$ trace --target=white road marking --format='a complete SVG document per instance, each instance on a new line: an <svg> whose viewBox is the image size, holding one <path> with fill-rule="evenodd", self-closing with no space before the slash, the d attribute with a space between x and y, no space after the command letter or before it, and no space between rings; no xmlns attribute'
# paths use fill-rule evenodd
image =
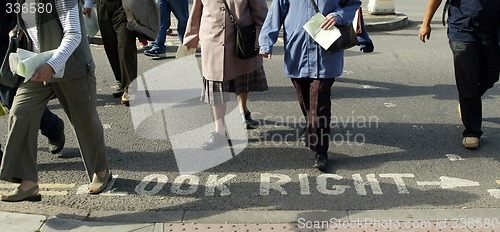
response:
<svg viewBox="0 0 500 232"><path fill-rule="evenodd" d="M392 103L384 103L384 107L385 106L389 108L393 108L396 107L396 104Z"/></svg>
<svg viewBox="0 0 500 232"><path fill-rule="evenodd" d="M368 174L366 175L367 181L364 181L361 175L362 174L354 174L353 173L352 178L354 182L354 186L358 195L363 195L361 196L367 195L366 186L370 186L374 195L379 195L383 194L379 182L375 177L375 174Z"/></svg>
<svg viewBox="0 0 500 232"><path fill-rule="evenodd" d="M317 188L319 192L323 194L334 195L340 195L344 193L346 189L347 189L351 186L343 185L334 185L330 188L331 189L327 188L327 181L328 179L339 180L343 179L343 177L339 175L333 174L322 174L317 177Z"/></svg>
<svg viewBox="0 0 500 232"><path fill-rule="evenodd" d="M278 174L264 173L265 174L261 174L260 195L265 196L265 195L269 195L271 189L277 191L281 194L283 195L287 195L287 191L281 186L283 185L290 182L291 178L287 175L282 174ZM274 181L271 180L273 179Z"/></svg>
<svg viewBox="0 0 500 232"><path fill-rule="evenodd" d="M166 175L158 174L152 174L147 176L136 186L135 191L137 194L142 195L154 195L158 193L168 181L168 177ZM146 186L148 186L153 180L157 180L156 181L152 183L156 183L154 187L150 190L146 190Z"/></svg>
<svg viewBox="0 0 500 232"><path fill-rule="evenodd" d="M440 176L440 181L417 181L417 185L424 186L432 185L439 186L444 189L448 189L460 187L468 187L477 186L481 185L477 182L472 181L464 179L454 178L444 176Z"/></svg>
<svg viewBox="0 0 500 232"><path fill-rule="evenodd" d="M490 194L492 196L497 199L500 199L500 189L489 189L491 190L487 190Z"/></svg>
<svg viewBox="0 0 500 232"><path fill-rule="evenodd" d="M112 196L116 195L110 190L112 189L115 182L118 177L118 175L113 175L112 178L108 184L108 186L98 195L110 196ZM79 195L84 194L88 194L89 183L84 185L81 185L77 190L76 194ZM124 194L122 193L116 193L119 195Z"/></svg>
<svg viewBox="0 0 500 232"><path fill-rule="evenodd" d="M463 158L456 154L446 154L446 156L449 160L453 162L456 161L461 161L465 160Z"/></svg>
<svg viewBox="0 0 500 232"><path fill-rule="evenodd" d="M392 174L381 174L379 175L380 177L391 178L393 179L397 187L399 193L402 194L409 194L409 192L406 187L405 182L404 184L403 178L414 178L414 175L412 174L400 174L394 173Z"/></svg>

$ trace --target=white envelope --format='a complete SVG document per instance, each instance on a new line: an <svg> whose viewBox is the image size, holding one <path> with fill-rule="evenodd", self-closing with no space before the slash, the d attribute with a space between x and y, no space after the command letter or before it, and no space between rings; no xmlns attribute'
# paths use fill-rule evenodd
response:
<svg viewBox="0 0 500 232"><path fill-rule="evenodd" d="M56 50L52 50L41 53L35 53L27 50L21 49L17 49L17 53L11 53L9 57L9 63L11 67L16 67L16 70L13 70L13 74L14 73L25 78L24 82L29 81L36 70L40 65L44 64L52 57ZM64 70L61 70L60 74L64 73ZM57 76L62 76L61 74Z"/></svg>
<svg viewBox="0 0 500 232"><path fill-rule="evenodd" d="M178 48L176 55L176 58L181 58L186 56L193 55L196 53L196 48L192 48L188 49L188 47L183 45L180 45Z"/></svg>
<svg viewBox="0 0 500 232"><path fill-rule="evenodd" d="M326 51L341 35L341 34L340 30L336 27L332 27L331 29L327 30L321 29L320 26L325 20L325 17L320 13L318 13L310 19L303 27L318 44L320 44Z"/></svg>

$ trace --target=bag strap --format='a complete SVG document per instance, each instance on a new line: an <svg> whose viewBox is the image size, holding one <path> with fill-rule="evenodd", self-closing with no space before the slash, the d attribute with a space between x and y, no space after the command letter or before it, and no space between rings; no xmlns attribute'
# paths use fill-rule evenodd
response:
<svg viewBox="0 0 500 232"><path fill-rule="evenodd" d="M316 13L320 12L319 11L318 7L314 0L310 0Z"/></svg>
<svg viewBox="0 0 500 232"><path fill-rule="evenodd" d="M20 47L19 46L19 34L21 30L21 12L17 12L19 13L16 13L16 31L15 35L18 39L16 41L16 48ZM26 36L28 35L24 35L22 36Z"/></svg>
<svg viewBox="0 0 500 232"><path fill-rule="evenodd" d="M446 0L443 10L442 17L442 22L443 26L446 26L446 20L445 22L446 14L446 13L450 6L450 1L452 0Z"/></svg>
<svg viewBox="0 0 500 232"><path fill-rule="evenodd" d="M314 0L310 0L316 13L320 12L319 11L319 8L318 7ZM348 0L340 0L340 4L343 6L345 6L345 5Z"/></svg>
<svg viewBox="0 0 500 232"><path fill-rule="evenodd" d="M228 4L226 0L223 0L226 8L228 12L231 22L233 23L235 27L239 27L238 26L233 15L231 10L230 9Z"/></svg>

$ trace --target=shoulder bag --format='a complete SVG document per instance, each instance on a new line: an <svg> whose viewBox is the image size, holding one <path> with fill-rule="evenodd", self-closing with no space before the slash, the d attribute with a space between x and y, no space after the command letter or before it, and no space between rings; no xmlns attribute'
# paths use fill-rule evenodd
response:
<svg viewBox="0 0 500 232"><path fill-rule="evenodd" d="M20 23L20 17L17 13L17 21L16 32L14 36L10 37L8 48L5 54L0 54L4 57L0 57L2 63L0 65L0 84L10 87L15 88L20 84L22 79L11 71L11 68L9 62L9 58L11 53L16 53L20 45L26 45L27 39L25 35L20 36L20 32L22 31ZM27 46L20 46L25 47ZM22 37L22 39L19 38Z"/></svg>
<svg viewBox="0 0 500 232"><path fill-rule="evenodd" d="M339 50L343 50L348 49L354 46L358 45L357 37L352 24L347 24L349 25L335 25L340 31L341 32L341 36L326 50L330 52L331 52ZM310 0L313 6L316 13L320 12L319 11L318 7L314 0ZM341 4L344 6L347 0L341 0Z"/></svg>
<svg viewBox="0 0 500 232"><path fill-rule="evenodd" d="M224 1L225 6L229 14L231 22L234 24L235 30L235 34L236 54L238 58L243 59L248 59L257 56L259 52L258 48L255 47L256 37L256 30L254 24L247 26L239 26L236 22L232 13L226 1Z"/></svg>

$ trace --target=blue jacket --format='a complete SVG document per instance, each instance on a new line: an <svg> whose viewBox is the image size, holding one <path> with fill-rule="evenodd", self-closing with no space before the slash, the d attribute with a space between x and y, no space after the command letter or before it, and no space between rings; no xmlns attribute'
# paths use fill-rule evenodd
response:
<svg viewBox="0 0 500 232"><path fill-rule="evenodd" d="M285 76L291 78L334 78L340 76L342 72L344 55L344 51L327 52L309 36L302 26L316 14L310 0L273 0L259 37L260 53L272 53L273 46L277 41L280 29L283 25L283 31L285 54L284 53ZM338 25L344 25L351 24L356 11L361 5L361 0L348 0L344 6L340 6L340 0L315 0L321 13L325 16L330 13L334 14Z"/></svg>

